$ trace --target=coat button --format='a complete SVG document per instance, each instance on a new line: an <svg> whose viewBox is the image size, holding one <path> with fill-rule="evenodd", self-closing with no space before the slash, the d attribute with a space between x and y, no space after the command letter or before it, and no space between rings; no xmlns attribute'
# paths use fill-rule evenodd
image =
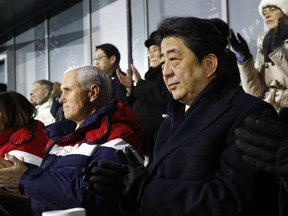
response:
<svg viewBox="0 0 288 216"><path fill-rule="evenodd" d="M268 68L269 66L269 65L265 63L265 68Z"/></svg>

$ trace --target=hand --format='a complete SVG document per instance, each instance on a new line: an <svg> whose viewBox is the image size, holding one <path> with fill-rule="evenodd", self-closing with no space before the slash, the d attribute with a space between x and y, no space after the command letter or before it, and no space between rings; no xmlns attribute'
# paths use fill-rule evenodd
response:
<svg viewBox="0 0 288 216"><path fill-rule="evenodd" d="M116 72L118 78L121 84L126 88L131 88L132 86L133 81L130 75L131 74L127 72L125 76L123 73L121 73L120 69L117 69Z"/></svg>
<svg viewBox="0 0 288 216"><path fill-rule="evenodd" d="M278 21L278 25L277 28L274 32L273 39L271 47L272 51L279 47L283 44L285 39L287 39L288 31L287 29L288 27L287 25L285 25L284 17L280 17Z"/></svg>
<svg viewBox="0 0 288 216"><path fill-rule="evenodd" d="M229 39L230 44L233 49L239 56L245 60L246 60L251 57L251 55L248 44L247 43L243 37L238 33L237 34L237 38L235 35L232 29L231 32Z"/></svg>
<svg viewBox="0 0 288 216"><path fill-rule="evenodd" d="M91 170L91 176L89 184L93 191L99 194L122 200L129 202L133 202L137 203L140 202L146 186L153 178L144 167L137 159L129 147L125 153L122 151L116 151L116 158L121 164L116 163L109 161L99 161L97 165L94 165Z"/></svg>
<svg viewBox="0 0 288 216"><path fill-rule="evenodd" d="M121 73L120 69L117 69L116 72L118 78L120 83L125 87L128 94L129 95L131 94L133 81L130 74L128 70L127 71L125 76L123 73Z"/></svg>
<svg viewBox="0 0 288 216"><path fill-rule="evenodd" d="M135 86L141 78L141 75L140 74L133 64L130 64L130 67L134 77L134 80Z"/></svg>
<svg viewBox="0 0 288 216"><path fill-rule="evenodd" d="M4 165L6 167L0 169L0 187L4 187L14 192L19 192L19 182L22 175L27 169L27 168L23 162L23 157L22 160L17 159L16 157L12 155L7 154L5 155L6 159L0 157L0 164Z"/></svg>
<svg viewBox="0 0 288 216"><path fill-rule="evenodd" d="M279 118L263 116L250 116L245 119L246 128L239 128L235 130L235 133L238 138L235 144L244 152L243 159L244 161L258 168L277 176L280 176L287 180L288 180L288 124L283 122L284 121L288 122L287 120L288 114L287 108L280 111Z"/></svg>

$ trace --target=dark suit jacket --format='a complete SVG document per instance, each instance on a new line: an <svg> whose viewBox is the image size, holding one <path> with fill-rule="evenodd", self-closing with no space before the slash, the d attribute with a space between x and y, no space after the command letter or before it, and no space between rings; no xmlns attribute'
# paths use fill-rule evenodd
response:
<svg viewBox="0 0 288 216"><path fill-rule="evenodd" d="M134 98L133 109L139 117L142 123L144 128L143 147L145 154L149 156L150 159L152 159L152 154L156 135L159 128L161 124L164 119L162 114L167 114L167 107L169 102L172 98L170 93L167 88L163 80L163 76L161 67L155 68L150 67L150 69L146 72L145 76L145 80L140 79L137 84L132 91L132 97Z"/></svg>
<svg viewBox="0 0 288 216"><path fill-rule="evenodd" d="M190 215L195 216L253 215L276 215L276 185L273 177L255 169L242 161L242 154L235 144L236 138L234 132L235 128L242 126L245 118L250 114L261 114L262 109L269 109L274 110L272 106L262 100L247 94L239 89L233 89L216 79L207 86L193 103L185 117L184 106L177 101L172 101L169 107L169 118L163 122L159 131L154 151L154 159L148 168L155 178L145 189L142 201L141 210L143 216L161 215L170 216Z"/></svg>

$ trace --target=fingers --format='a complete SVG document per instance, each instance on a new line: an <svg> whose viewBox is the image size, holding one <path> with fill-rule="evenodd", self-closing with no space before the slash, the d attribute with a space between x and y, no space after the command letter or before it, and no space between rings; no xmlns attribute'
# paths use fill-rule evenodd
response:
<svg viewBox="0 0 288 216"><path fill-rule="evenodd" d="M242 140L237 140L236 143L237 147L243 151L245 155L248 155L256 160L268 162L270 163L274 163L275 161L275 155L276 151L272 152L262 148L255 145L251 145L251 144L246 142Z"/></svg>
<svg viewBox="0 0 288 216"><path fill-rule="evenodd" d="M130 64L130 67L133 74L135 75L135 73L137 70L133 64Z"/></svg>
<svg viewBox="0 0 288 216"><path fill-rule="evenodd" d="M288 136L286 135L288 128L288 125L281 122L277 119L273 119L259 116L250 116L245 119L245 123L248 127L248 128L258 132L261 133L268 138L269 135L271 138L275 138L282 139Z"/></svg>
<svg viewBox="0 0 288 216"><path fill-rule="evenodd" d="M98 165L93 167L91 170L91 177L89 181L89 189L101 195L107 196L115 198L119 198L122 194L123 188L123 180L124 176L128 171L129 170L125 171L125 168L124 168L119 164L110 161L106 161L102 160L104 161L98 161Z"/></svg>
<svg viewBox="0 0 288 216"><path fill-rule="evenodd" d="M0 158L0 168L5 168L13 166L15 164L13 162L8 160L9 159L5 159L1 157Z"/></svg>
<svg viewBox="0 0 288 216"><path fill-rule="evenodd" d="M250 129L241 128L239 128L235 130L235 134L239 140L248 144L251 146L257 146L267 151L272 151L270 152L275 153L280 146L281 144L281 140L276 139L273 137L268 136L270 135L263 134L249 130Z"/></svg>
<svg viewBox="0 0 288 216"><path fill-rule="evenodd" d="M89 185L89 189L97 193L98 194L105 196L115 198L113 199L118 199L122 197L122 187L118 188L119 187L113 187L100 184L96 183L94 183Z"/></svg>
<svg viewBox="0 0 288 216"><path fill-rule="evenodd" d="M248 155L243 155L243 161L247 163L252 165L257 168L263 170L267 172L274 173L274 171L275 167L273 163L268 163L265 161L263 161Z"/></svg>
<svg viewBox="0 0 288 216"><path fill-rule="evenodd" d="M5 154L5 157L8 161L8 163L11 162L10 164L13 163L15 165L17 165L21 163L22 161L18 159L18 158L13 155L7 154ZM23 157L22 158L24 161Z"/></svg>
<svg viewBox="0 0 288 216"><path fill-rule="evenodd" d="M246 40L242 37L240 33L237 33L237 37L241 44L242 43L246 43Z"/></svg>
<svg viewBox="0 0 288 216"><path fill-rule="evenodd" d="M131 74L129 70L130 69L126 69L126 76L130 78L131 80Z"/></svg>
<svg viewBox="0 0 288 216"><path fill-rule="evenodd" d="M123 179L123 175L119 172L101 167L94 167L91 171L92 175L93 174L90 179L91 182L96 182L100 184L114 186L121 184L121 183Z"/></svg>
<svg viewBox="0 0 288 216"><path fill-rule="evenodd" d="M139 161L133 152L131 148L125 148L125 152L128 162L129 165L136 166L140 165Z"/></svg>

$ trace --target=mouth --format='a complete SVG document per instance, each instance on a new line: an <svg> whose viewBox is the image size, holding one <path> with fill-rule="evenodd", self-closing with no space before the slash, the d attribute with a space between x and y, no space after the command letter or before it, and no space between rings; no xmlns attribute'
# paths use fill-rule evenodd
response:
<svg viewBox="0 0 288 216"><path fill-rule="evenodd" d="M169 83L168 86L170 90L172 90L176 89L178 83Z"/></svg>

